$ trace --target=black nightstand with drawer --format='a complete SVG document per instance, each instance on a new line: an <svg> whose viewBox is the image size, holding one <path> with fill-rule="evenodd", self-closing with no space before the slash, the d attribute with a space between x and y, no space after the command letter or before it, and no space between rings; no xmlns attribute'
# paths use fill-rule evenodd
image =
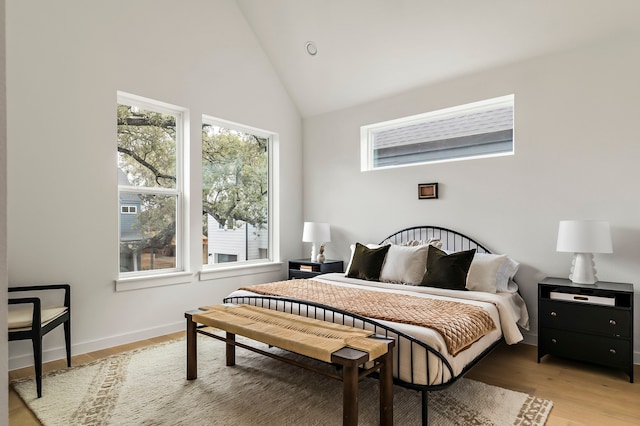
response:
<svg viewBox="0 0 640 426"><path fill-rule="evenodd" d="M599 281L594 285L572 283L569 279L555 278L546 278L538 284L538 363L544 355L549 354L597 364L618 369L627 373L633 383L633 309L634 289L633 284L605 282Z"/></svg>
<svg viewBox="0 0 640 426"><path fill-rule="evenodd" d="M289 279L300 278L312 278L323 273L336 272L343 272L343 261L339 260L327 260L323 263L315 262L305 259L289 260Z"/></svg>

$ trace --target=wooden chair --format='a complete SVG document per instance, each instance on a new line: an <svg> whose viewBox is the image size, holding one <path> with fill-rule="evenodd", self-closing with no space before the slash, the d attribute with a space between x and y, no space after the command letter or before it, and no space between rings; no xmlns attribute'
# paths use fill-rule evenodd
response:
<svg viewBox="0 0 640 426"><path fill-rule="evenodd" d="M26 306L9 310L8 321L9 332L8 341L31 339L33 347L34 363L36 376L37 394L39 399L42 395L42 342L43 336L60 325L64 325L67 366L71 367L70 298L70 284L50 284L48 285L9 287L8 292L23 292L53 290L64 290L64 306L42 307L40 297L8 298L9 305L29 304L33 306Z"/></svg>

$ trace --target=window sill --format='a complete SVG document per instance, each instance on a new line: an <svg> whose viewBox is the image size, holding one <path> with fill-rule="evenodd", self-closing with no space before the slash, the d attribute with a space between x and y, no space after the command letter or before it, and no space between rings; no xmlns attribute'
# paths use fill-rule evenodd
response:
<svg viewBox="0 0 640 426"><path fill-rule="evenodd" d="M115 289L117 292L157 287L173 285L190 284L192 281L193 274L189 272L176 272L163 274L131 277L123 278L115 280ZM199 276L200 281L214 280L217 279L282 271L283 262L271 262L267 263L247 264L213 268L200 271Z"/></svg>
<svg viewBox="0 0 640 426"><path fill-rule="evenodd" d="M177 272L171 273L153 275L132 277L122 278L115 281L115 288L117 292L142 289L147 288L165 286L171 285L188 284L192 282L192 273L188 272Z"/></svg>
<svg viewBox="0 0 640 426"><path fill-rule="evenodd" d="M241 276L258 274L272 272L278 272L282 271L283 262L271 262L267 263L247 264L212 268L200 271L199 277L200 281L204 281L218 279Z"/></svg>

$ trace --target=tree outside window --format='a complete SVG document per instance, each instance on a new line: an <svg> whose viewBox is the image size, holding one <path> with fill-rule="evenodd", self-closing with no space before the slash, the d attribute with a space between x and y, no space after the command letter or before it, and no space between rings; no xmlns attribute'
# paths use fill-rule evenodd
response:
<svg viewBox="0 0 640 426"><path fill-rule="evenodd" d="M203 264L242 262L269 258L269 151L271 135L255 129L205 116L203 120L202 134L203 240Z"/></svg>
<svg viewBox="0 0 640 426"><path fill-rule="evenodd" d="M181 217L188 217L187 210L189 206L183 205L183 173L187 173L181 162L183 141L188 131L183 123L186 110L119 92L117 111L117 153L119 205L120 274L143 274L181 271L186 261L181 258L183 249ZM238 124L203 116L202 133L202 244L204 265L247 262L270 258L269 224L270 148L274 136L270 133Z"/></svg>
<svg viewBox="0 0 640 426"><path fill-rule="evenodd" d="M144 102L135 97L120 95L117 107L117 162L118 170L120 241L120 273L159 270L174 270L181 267L179 254L181 243L177 234L179 227L182 179L178 172L182 139L182 111L169 109L163 104L156 105L151 101ZM124 214L122 206L134 206L128 208L128 214Z"/></svg>

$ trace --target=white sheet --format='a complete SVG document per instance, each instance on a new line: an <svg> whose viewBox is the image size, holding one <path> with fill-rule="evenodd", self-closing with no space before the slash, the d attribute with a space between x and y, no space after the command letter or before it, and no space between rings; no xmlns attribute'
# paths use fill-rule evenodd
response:
<svg viewBox="0 0 640 426"><path fill-rule="evenodd" d="M486 349L503 336L508 344L514 344L524 339L517 325L528 328L528 314L523 299L516 293L489 293L449 290L436 288L376 282L347 278L342 273L330 273L313 278L328 284L351 287L365 288L376 291L409 294L414 296L450 300L480 306L488 312L496 325L496 329L486 335L454 357L449 354L442 336L433 329L411 325L373 319L379 323L411 336L429 345L441 353L451 365L455 376L461 373L465 366L474 360ZM402 358L398 359L398 348L394 348L394 376L404 381L420 385L444 383L451 378L449 372L435 355L429 355L428 363L425 361L426 353L424 349L414 345L414 349L401 348ZM236 290L229 296L243 296L256 294L243 290ZM342 322L342 316L335 316L334 322ZM295 305L292 310L297 313ZM414 359L411 363L412 351Z"/></svg>

